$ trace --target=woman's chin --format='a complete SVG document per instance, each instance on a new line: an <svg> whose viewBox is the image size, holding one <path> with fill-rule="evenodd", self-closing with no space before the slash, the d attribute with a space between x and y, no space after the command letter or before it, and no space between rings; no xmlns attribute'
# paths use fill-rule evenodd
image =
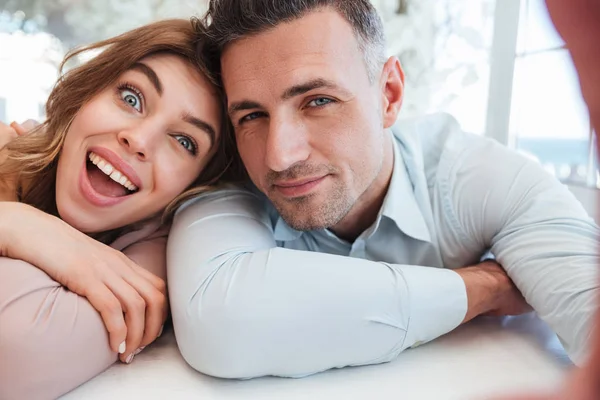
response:
<svg viewBox="0 0 600 400"><path fill-rule="evenodd" d="M112 210L96 210L93 208L89 210L82 207L78 207L78 203L72 199L66 196L57 196L57 208L58 214L62 220L74 228L84 233L91 235L110 231L124 227L160 214L160 209L156 211L147 209L147 205L136 202L135 206L125 207L117 207Z"/></svg>
<svg viewBox="0 0 600 400"><path fill-rule="evenodd" d="M105 219L101 220L96 216L90 215L86 213L79 213L71 208L68 208L62 211L59 205L58 210L59 217L65 222L77 230L86 234L92 234L109 231L123 225L119 223L115 226Z"/></svg>

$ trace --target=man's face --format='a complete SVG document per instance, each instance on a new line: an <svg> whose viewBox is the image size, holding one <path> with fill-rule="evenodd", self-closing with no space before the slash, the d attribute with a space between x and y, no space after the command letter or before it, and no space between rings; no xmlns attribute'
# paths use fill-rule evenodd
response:
<svg viewBox="0 0 600 400"><path fill-rule="evenodd" d="M385 148L389 145L383 129L390 125L384 116L387 105L385 84L378 75L374 83L370 82L364 60L351 27L341 15L331 9L311 13L290 23L281 24L271 30L233 42L225 50L222 56L222 75L228 98L229 113L234 125L239 152L254 184L267 195L289 225L299 230L321 229L334 226L345 217L370 189L381 173Z"/></svg>

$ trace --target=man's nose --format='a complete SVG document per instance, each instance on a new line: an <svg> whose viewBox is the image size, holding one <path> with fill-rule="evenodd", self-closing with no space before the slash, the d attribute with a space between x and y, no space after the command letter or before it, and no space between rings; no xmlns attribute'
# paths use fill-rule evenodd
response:
<svg viewBox="0 0 600 400"><path fill-rule="evenodd" d="M307 131L305 125L296 121L289 121L272 119L269 128L266 147L265 160L267 167L276 172L281 172L286 170L298 163L307 160L310 154L310 145Z"/></svg>

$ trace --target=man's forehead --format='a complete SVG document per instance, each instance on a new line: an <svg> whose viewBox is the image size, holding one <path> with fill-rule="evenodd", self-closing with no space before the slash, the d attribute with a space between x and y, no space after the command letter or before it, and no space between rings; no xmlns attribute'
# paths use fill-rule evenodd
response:
<svg viewBox="0 0 600 400"><path fill-rule="evenodd" d="M342 70L348 73L355 67L363 71L363 59L350 26L338 13L330 11L312 13L300 19L280 25L268 31L237 40L226 48L222 56L222 74L226 89L230 92L234 89L254 85L262 85L266 82L273 85L279 82L284 86L316 78L335 80Z"/></svg>
<svg viewBox="0 0 600 400"><path fill-rule="evenodd" d="M222 62L226 68L228 64L249 64L260 60L266 64L286 62L291 58L306 57L318 58L325 62L330 58L335 59L361 56L360 51L351 26L340 14L332 10L328 9L309 13L301 18L280 24L273 28L266 31L239 39L226 46L222 54Z"/></svg>

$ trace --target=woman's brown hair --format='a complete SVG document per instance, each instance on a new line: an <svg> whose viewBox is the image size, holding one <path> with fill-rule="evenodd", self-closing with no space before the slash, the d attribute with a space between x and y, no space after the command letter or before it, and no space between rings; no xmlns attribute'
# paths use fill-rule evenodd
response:
<svg viewBox="0 0 600 400"><path fill-rule="evenodd" d="M217 142L214 156L195 182L184 192L168 205L163 216L163 222L167 221L181 203L198 194L206 191L216 184L231 164L233 159L233 144L222 91L195 52L199 39L197 25L201 23L197 20L172 19L152 23L117 36L73 51L67 54L60 67L61 76L50 94L46 106L46 121L29 134L13 140L2 150L6 157L0 166L0 177L16 177L19 200L52 215L58 216L55 191L57 165L66 134L74 118L83 105L112 84L138 61L148 56L159 53L168 53L181 57L199 69L213 85L221 105L222 132ZM100 54L79 66L63 74L64 65L79 55L101 49ZM93 236L106 243L134 227L130 226Z"/></svg>

